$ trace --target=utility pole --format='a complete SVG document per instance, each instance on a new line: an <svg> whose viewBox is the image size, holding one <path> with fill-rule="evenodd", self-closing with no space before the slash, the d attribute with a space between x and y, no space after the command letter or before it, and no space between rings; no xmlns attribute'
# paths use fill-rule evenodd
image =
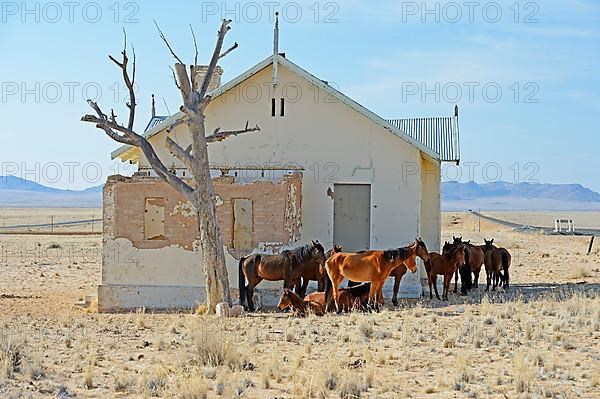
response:
<svg viewBox="0 0 600 399"><path fill-rule="evenodd" d="M50 216L51 220L51 234L53 234L54 230L54 215L52 215Z"/></svg>

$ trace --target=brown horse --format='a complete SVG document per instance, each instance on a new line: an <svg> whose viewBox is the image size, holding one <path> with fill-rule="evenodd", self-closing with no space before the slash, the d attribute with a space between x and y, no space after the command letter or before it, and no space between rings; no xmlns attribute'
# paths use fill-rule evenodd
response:
<svg viewBox="0 0 600 399"><path fill-rule="evenodd" d="M303 300L289 289L285 288L280 298L278 305L278 309L283 310L290 308L292 309L294 315L302 317L307 315L307 312L311 312L318 316L323 316L325 312L323 304L321 303L309 300Z"/></svg>
<svg viewBox="0 0 600 399"><path fill-rule="evenodd" d="M343 312L350 312L353 310L358 310L362 311L366 310L366 303L367 303L370 284L368 283L358 286L340 289L340 296L339 298L340 306ZM331 290L325 292L314 292L308 295L304 299L305 301L314 302L321 304L327 313L332 307L329 303L333 301Z"/></svg>
<svg viewBox="0 0 600 399"><path fill-rule="evenodd" d="M326 263L326 270L331 280L337 312L341 311L339 300L339 285L344 278L358 282L371 282L369 297L369 306L379 309L379 304L383 302L382 287L392 270L404 263L409 268L416 267L416 255L426 261L429 257L425 243L417 237L415 243L407 247L382 251L364 251L357 253L335 253Z"/></svg>
<svg viewBox="0 0 600 399"><path fill-rule="evenodd" d="M464 242L461 237L453 237L453 244L446 243L444 246L443 253L445 253L458 245L465 244L465 266L463 271L463 265L460 265L459 268L455 274L455 282L454 291L456 294L457 290L458 274L461 273L461 294L466 295L468 289L474 288L478 288L478 283L479 277L484 261L484 246L479 246L473 245L468 241ZM472 280L470 273L472 272L473 276Z"/></svg>
<svg viewBox="0 0 600 399"><path fill-rule="evenodd" d="M509 269L511 262L511 254L504 248L499 248L493 245L494 238L489 241L484 239L485 245L485 264L487 284L486 290L487 292L493 279L493 286L492 291L495 291L497 285L500 281L500 286L502 286L507 290L509 287Z"/></svg>
<svg viewBox="0 0 600 399"><path fill-rule="evenodd" d="M390 276L395 278L393 291L393 295L392 302L394 306L398 306L397 296L402 278L409 268L404 262L401 265L391 271ZM417 271L416 262L410 270L412 274Z"/></svg>
<svg viewBox="0 0 600 399"><path fill-rule="evenodd" d="M313 241L306 245L292 249L283 251L279 254L274 255L260 254L254 254L246 257L242 257L239 262L239 282L240 304L250 311L254 311L253 294L254 288L263 280L274 281L283 280L284 284L283 288L287 288L291 289L299 280L303 271L307 265L317 264L323 265L326 259L323 246L317 241Z"/></svg>
<svg viewBox="0 0 600 399"><path fill-rule="evenodd" d="M465 259L464 244L456 245L447 253L440 254L433 252L430 253L429 260L425 262L425 267L427 272L430 295L430 299L433 299L432 288L432 283L433 285L437 299L440 300L437 288L437 276L443 274L444 278L442 299L447 301L449 289L452 278L459 266L465 264Z"/></svg>
<svg viewBox="0 0 600 399"><path fill-rule="evenodd" d="M325 284L326 272L324 268L324 264L311 263L306 265L301 274L301 281L298 282L294 291L301 297L305 297L307 288L310 281L312 280L318 282L317 291L320 292L325 292ZM342 246L334 246L333 248L326 252L325 257L327 260L334 253L342 251Z"/></svg>

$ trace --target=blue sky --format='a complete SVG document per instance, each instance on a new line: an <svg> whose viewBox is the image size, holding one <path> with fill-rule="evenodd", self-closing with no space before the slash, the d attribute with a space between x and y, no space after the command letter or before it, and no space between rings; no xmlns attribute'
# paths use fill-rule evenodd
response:
<svg viewBox="0 0 600 399"><path fill-rule="evenodd" d="M167 67L174 62L158 36L152 19L157 20L180 56L190 63L194 56L188 24L192 24L198 38L201 60L206 62L212 50L221 16L234 19L228 42L237 41L241 47L222 61L225 82L247 69L272 52L272 9L282 11L280 49L288 58L382 116L388 118L452 114L455 102L460 106L462 169L446 166L443 176L468 181L470 172L477 182L498 180L561 183L580 183L600 192L600 139L597 122L600 111L600 3L590 0L545 0L541 2L438 2L360 1L314 2L207 2L169 1L119 2L112 1L62 3L3 2L0 29L1 122L0 175L12 172L47 185L68 188L82 188L103 183L107 175L128 168L110 160L109 152L118 146L95 128L78 121L88 110L84 97L100 93L100 102L106 110L114 107L125 117L124 92L118 70L107 60L107 54L120 55L123 26L136 49L138 65L138 130L144 129L150 113L150 93L156 93L159 113L175 112L181 103Z"/></svg>

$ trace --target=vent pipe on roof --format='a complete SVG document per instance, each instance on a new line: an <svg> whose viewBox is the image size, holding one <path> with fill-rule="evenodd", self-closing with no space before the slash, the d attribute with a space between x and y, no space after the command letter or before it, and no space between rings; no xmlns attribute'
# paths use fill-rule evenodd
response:
<svg viewBox="0 0 600 399"><path fill-rule="evenodd" d="M156 116L156 110L155 101L155 97L153 93L152 96L152 103L151 116L154 117Z"/></svg>
<svg viewBox="0 0 600 399"><path fill-rule="evenodd" d="M273 54L273 88L275 89L278 83L278 65L279 43L279 26L278 17L279 13L277 11L275 14L274 43Z"/></svg>

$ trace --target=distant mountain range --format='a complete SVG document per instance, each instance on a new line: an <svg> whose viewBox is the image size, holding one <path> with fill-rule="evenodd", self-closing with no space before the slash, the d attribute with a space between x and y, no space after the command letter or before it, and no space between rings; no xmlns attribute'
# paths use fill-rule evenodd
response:
<svg viewBox="0 0 600 399"><path fill-rule="evenodd" d="M54 207L58 208L65 207L73 208L77 207L86 208L97 208L102 206L102 185L96 186L83 190L66 190L50 187L15 176L0 176L0 207L12 207L16 208L31 207Z"/></svg>
<svg viewBox="0 0 600 399"><path fill-rule="evenodd" d="M542 184L497 182L480 184L473 182L466 183L450 182L443 182L442 187L442 209L447 210L481 209L488 210L600 210L600 194L589 189L579 184Z"/></svg>
<svg viewBox="0 0 600 399"><path fill-rule="evenodd" d="M473 182L466 183L450 182L442 182L442 208L449 211L470 209L501 210L600 210L600 194L578 184L540 184L496 182L480 184ZM102 185L91 187L85 190L66 190L50 187L14 176L0 176L0 207L102 207Z"/></svg>

